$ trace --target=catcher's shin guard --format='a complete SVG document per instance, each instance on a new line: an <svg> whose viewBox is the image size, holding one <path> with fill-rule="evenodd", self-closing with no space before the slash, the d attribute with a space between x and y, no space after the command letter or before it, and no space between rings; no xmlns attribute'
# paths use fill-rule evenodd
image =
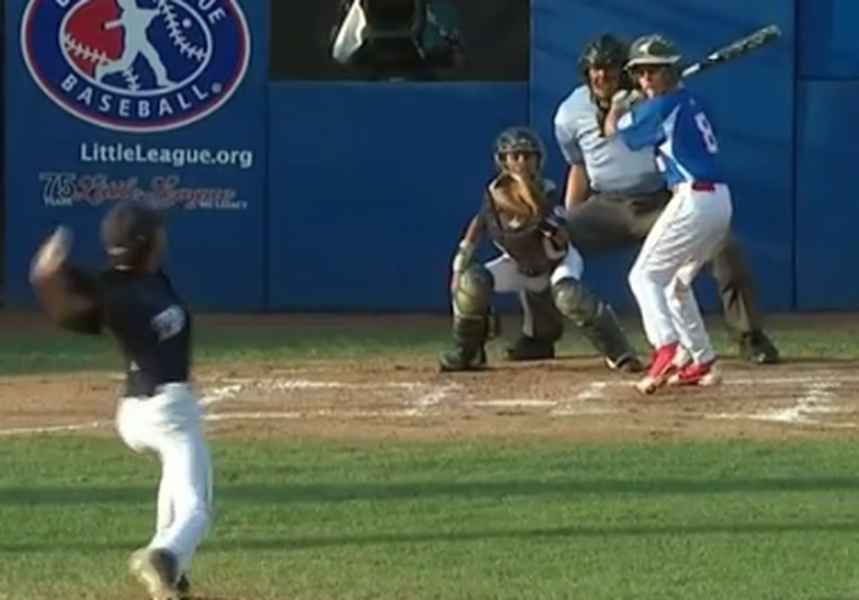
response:
<svg viewBox="0 0 859 600"><path fill-rule="evenodd" d="M440 354L439 359L440 371L445 372L468 371L480 370L486 367L487 361L485 344L490 334L490 327L494 325L492 317L488 313L486 316L474 318L454 317L453 342L451 347Z"/></svg>
<svg viewBox="0 0 859 600"><path fill-rule="evenodd" d="M559 281L553 285L552 290L558 310L567 318L574 322L579 329L592 345L605 359L610 368L634 372L642 371L643 367L635 350L627 338L612 308L600 300L577 280L570 278Z"/></svg>

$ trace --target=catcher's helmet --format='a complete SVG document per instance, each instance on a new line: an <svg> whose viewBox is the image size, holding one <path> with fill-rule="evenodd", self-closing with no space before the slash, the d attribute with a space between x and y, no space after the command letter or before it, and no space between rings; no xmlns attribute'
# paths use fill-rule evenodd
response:
<svg viewBox="0 0 859 600"><path fill-rule="evenodd" d="M518 126L506 129L499 134L495 141L494 148L494 153L496 165L502 168L504 155L511 153L527 153L534 154L538 159L538 165L541 169L545 155L545 148L541 138L537 132L527 127Z"/></svg>
<svg viewBox="0 0 859 600"><path fill-rule="evenodd" d="M633 42L630 47L628 59L626 65L627 68L632 68L639 65L676 66L682 58L673 43L661 35L655 34L640 37Z"/></svg>
<svg viewBox="0 0 859 600"><path fill-rule="evenodd" d="M598 67L622 69L628 57L628 45L618 37L609 33L600 35L591 41L590 41L583 51L579 60L579 69L584 72L591 67Z"/></svg>

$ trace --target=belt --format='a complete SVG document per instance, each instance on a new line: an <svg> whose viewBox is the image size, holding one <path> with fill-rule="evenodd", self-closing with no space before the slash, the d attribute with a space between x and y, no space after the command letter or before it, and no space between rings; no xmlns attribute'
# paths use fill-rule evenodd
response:
<svg viewBox="0 0 859 600"><path fill-rule="evenodd" d="M689 182L682 182L671 186L671 191L676 194L680 187L684 185L688 185L688 187L691 191L702 192L714 192L716 189L716 184L712 182L702 181L693 181Z"/></svg>
<svg viewBox="0 0 859 600"><path fill-rule="evenodd" d="M151 385L136 385L126 391L125 397L134 398L141 400L149 400L165 394L181 394L185 393L192 394L193 390L190 382L162 382Z"/></svg>

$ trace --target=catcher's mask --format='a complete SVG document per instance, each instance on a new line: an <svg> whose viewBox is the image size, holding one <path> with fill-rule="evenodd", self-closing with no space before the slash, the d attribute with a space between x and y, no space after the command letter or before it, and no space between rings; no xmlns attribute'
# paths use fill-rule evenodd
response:
<svg viewBox="0 0 859 600"><path fill-rule="evenodd" d="M138 202L120 201L106 213L101 223L101 239L112 267L136 270L144 269L150 257L163 224L161 216L156 210Z"/></svg>
<svg viewBox="0 0 859 600"><path fill-rule="evenodd" d="M536 157L537 164L535 173L529 173L534 177L542 170L545 157L545 148L541 138L535 131L527 127L512 127L502 131L496 139L494 146L494 157L496 166L501 172L509 171L506 159L510 154L517 154Z"/></svg>

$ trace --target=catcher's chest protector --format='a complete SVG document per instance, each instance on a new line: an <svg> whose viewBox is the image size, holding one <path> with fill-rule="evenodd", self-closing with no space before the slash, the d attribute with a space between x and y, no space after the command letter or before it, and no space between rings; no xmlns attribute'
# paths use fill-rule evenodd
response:
<svg viewBox="0 0 859 600"><path fill-rule="evenodd" d="M528 220L506 213L499 209L487 191L485 195L481 215L488 236L497 247L515 260L523 272L529 274L540 274L550 271L558 262L560 249L554 246L541 231L553 209L552 200L545 195L542 198L541 209L537 215Z"/></svg>

